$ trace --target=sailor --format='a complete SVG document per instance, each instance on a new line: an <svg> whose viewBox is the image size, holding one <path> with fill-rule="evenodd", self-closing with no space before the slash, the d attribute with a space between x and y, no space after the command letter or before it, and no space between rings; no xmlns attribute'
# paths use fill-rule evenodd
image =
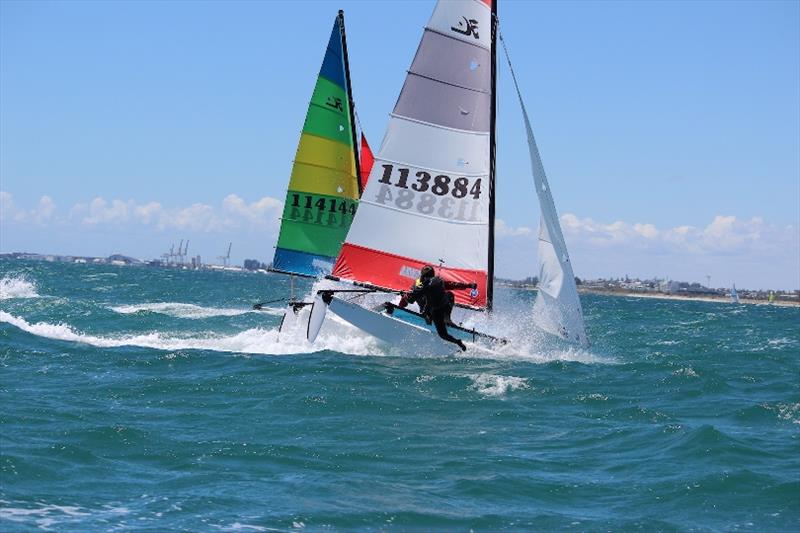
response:
<svg viewBox="0 0 800 533"><path fill-rule="evenodd" d="M429 324L433 323L439 336L443 339L456 344L465 352L466 348L463 341L450 335L445 324L450 323L450 313L454 304L454 294L449 290L454 289L478 288L476 283L463 283L446 281L436 275L432 266L426 265L421 270L420 277L414 283L410 293L403 293L399 306L404 308L410 303L417 303L421 313Z"/></svg>

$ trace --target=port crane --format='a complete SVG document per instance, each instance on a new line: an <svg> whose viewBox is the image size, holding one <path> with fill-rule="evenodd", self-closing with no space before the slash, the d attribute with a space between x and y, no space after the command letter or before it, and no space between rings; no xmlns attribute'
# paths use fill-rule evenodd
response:
<svg viewBox="0 0 800 533"><path fill-rule="evenodd" d="M232 242L230 242L227 250L227 254L224 256L218 256L218 259L221 259L223 262L223 266L225 267L229 266L230 255L232 244Z"/></svg>

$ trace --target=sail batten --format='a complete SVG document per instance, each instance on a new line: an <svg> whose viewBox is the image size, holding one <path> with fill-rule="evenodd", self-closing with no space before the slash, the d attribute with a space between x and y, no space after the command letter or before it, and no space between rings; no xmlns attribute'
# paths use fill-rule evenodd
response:
<svg viewBox="0 0 800 533"><path fill-rule="evenodd" d="M474 88L459 85L455 83L429 76L408 70L408 75L414 76L425 79L455 88L461 89L483 94L490 95L490 91Z"/></svg>

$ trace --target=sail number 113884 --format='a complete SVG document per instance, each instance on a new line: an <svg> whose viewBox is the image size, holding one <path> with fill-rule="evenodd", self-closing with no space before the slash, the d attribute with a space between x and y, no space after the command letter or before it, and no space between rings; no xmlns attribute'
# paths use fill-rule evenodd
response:
<svg viewBox="0 0 800 533"><path fill-rule="evenodd" d="M377 181L381 184L375 199L379 204L386 205L392 204L396 207L405 210L413 210L425 215L432 215L447 219L464 220L477 220L482 190L482 178L453 177L443 174L434 175L424 170L419 170L412 175L412 169L386 164L382 164L383 174Z"/></svg>
<svg viewBox="0 0 800 533"><path fill-rule="evenodd" d="M450 194L455 198L464 198L469 194L476 200L480 198L481 192L481 178L477 178L471 185L469 179L465 177L460 177L453 180L449 175L439 174L432 177L430 173L422 170L415 173L415 177L410 185L413 190L422 193L429 191L438 196L446 196ZM394 165L383 164L384 173L378 182L404 189L409 189L408 181L411 169L401 167L397 168L398 175L396 182L392 184L392 176L394 169Z"/></svg>

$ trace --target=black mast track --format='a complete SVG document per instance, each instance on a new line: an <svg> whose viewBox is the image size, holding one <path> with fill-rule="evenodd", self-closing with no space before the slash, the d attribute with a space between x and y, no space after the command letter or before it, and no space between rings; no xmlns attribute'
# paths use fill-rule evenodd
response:
<svg viewBox="0 0 800 533"><path fill-rule="evenodd" d="M354 103L351 84L349 64L349 57L348 55L343 10L339 10L338 14L342 44L344 60L345 75L347 86L347 92L349 104L349 110L355 162L356 178L359 194L359 199L363 192L361 183L360 166L360 151L357 137L354 110Z"/></svg>
<svg viewBox="0 0 800 533"><path fill-rule="evenodd" d="M496 62L498 26L497 11L498 0L492 0L491 11L491 87L490 128L490 152L489 225L488 251L487 310L491 310L493 305L494 253L495 243L495 186L496 174L495 170L496 148L496 103L497 99L496 88Z"/></svg>

